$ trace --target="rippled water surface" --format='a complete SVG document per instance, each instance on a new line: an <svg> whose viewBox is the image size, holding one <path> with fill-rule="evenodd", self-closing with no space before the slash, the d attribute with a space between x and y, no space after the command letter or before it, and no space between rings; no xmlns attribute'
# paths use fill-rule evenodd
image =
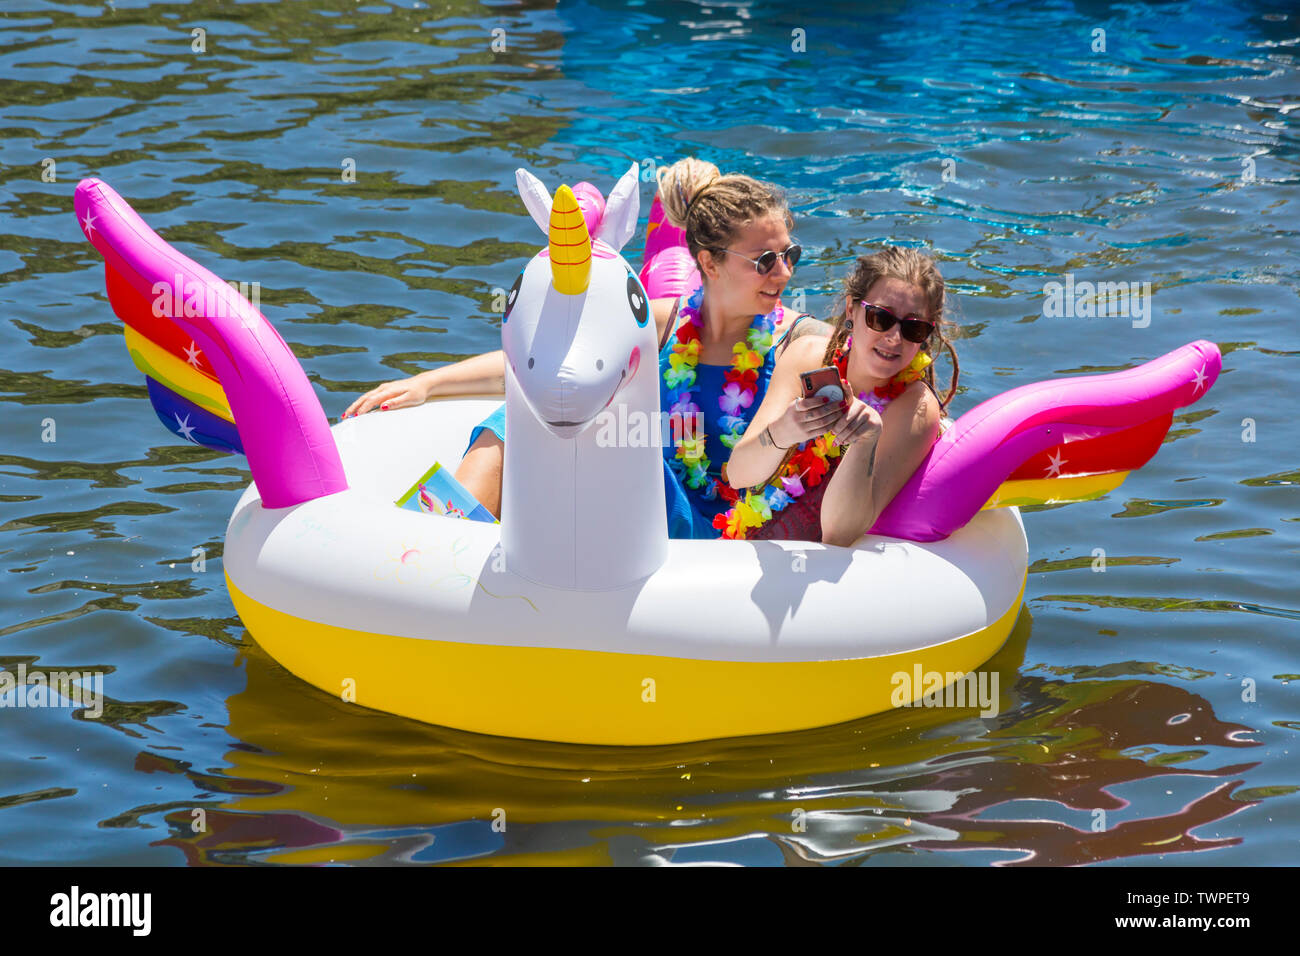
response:
<svg viewBox="0 0 1300 956"><path fill-rule="evenodd" d="M818 5L815 13L776 3L571 4L318 2L45 4L14 0L0 12L0 453L0 668L101 669L108 702L99 722L70 709L0 709L0 861L170 864L496 861L517 863L1268 864L1295 862L1300 839L1300 602L1297 257L1300 20L1289 3L1063 3ZM1199 337L1221 345L1225 372L1209 396L1179 415L1159 456L1103 500L1026 512L1031 564L1024 612L1000 656L1001 713L906 710L801 734L646 749L589 748L487 738L357 709L290 676L252 642L233 610L220 573L225 522L249 476L243 461L178 443L158 425L104 295L102 262L73 221L72 194L79 177L101 175L175 246L225 278L262 283L262 309L298 354L332 419L372 384L498 346L492 290L508 285L539 240L512 186L519 164L554 184L588 178L605 188L631 163L664 163L692 153L787 186L807 253L793 283L823 313L848 262L886 240L933 248L959 301L962 411L1010 387L1056 375L1130 367ZM1069 272L1078 279L1151 283L1150 320L1044 317L1043 283ZM356 161L357 182L340 181L344 159ZM206 52L192 52L192 29L205 29Z"/></svg>

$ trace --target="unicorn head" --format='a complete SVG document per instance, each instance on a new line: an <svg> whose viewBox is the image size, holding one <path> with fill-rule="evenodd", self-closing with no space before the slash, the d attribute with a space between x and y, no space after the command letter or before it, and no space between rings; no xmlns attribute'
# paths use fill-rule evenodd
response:
<svg viewBox="0 0 1300 956"><path fill-rule="evenodd" d="M639 209L637 167L633 165L612 191L607 203L589 183L560 187L553 199L537 178L521 168L516 174L520 195L533 218L547 238L547 244L525 267L509 292L502 333L503 351L526 403L536 418L556 437L571 438L589 426L633 378L644 355L645 332L650 321L650 303L638 276L618 252L634 232Z"/></svg>
<svg viewBox="0 0 1300 956"><path fill-rule="evenodd" d="M635 427L611 442L609 422L656 422L660 413L655 329L645 288L619 252L635 230L639 203L637 169L634 164L605 199L588 183L560 187L553 199L535 177L520 169L516 177L525 205L548 242L528 264L510 290L501 334L506 363L506 436L502 492L502 541L507 569L536 583L563 588L603 589L626 586L655 572L667 554L662 452L657 442L636 439Z"/></svg>

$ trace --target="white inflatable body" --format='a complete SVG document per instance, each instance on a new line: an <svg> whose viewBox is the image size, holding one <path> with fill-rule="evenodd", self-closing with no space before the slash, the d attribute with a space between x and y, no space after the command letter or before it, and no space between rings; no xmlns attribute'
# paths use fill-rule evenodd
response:
<svg viewBox="0 0 1300 956"><path fill-rule="evenodd" d="M1028 549L1017 510L990 510L944 541L926 544L868 536L854 549L797 542L668 539L661 450L645 433L609 435L608 419L659 421L658 344L646 289L618 252L636 225L637 167L630 168L608 201L561 186L553 200L535 176L518 171L521 198L548 240L510 289L502 326L507 412L500 525L399 510L393 504L435 461L455 470L472 427L491 410L497 399L437 401L414 409L362 416L332 428L348 489L277 510L262 507L254 488L242 498L227 531L226 569L232 600L258 641L287 668L320 688L385 711L490 734L603 744L651 744L784 731L840 722L915 701L927 687L942 686L984 663L1006 641L1022 600Z"/></svg>

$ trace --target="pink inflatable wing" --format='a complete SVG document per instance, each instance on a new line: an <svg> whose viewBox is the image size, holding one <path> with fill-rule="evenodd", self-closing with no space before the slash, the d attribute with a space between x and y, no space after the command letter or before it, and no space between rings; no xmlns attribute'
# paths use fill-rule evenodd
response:
<svg viewBox="0 0 1300 956"><path fill-rule="evenodd" d="M155 233L113 189L97 178L82 179L75 192L75 211L84 234L105 259L107 288L111 305L122 320L133 362L146 374L152 402L167 426L188 440L229 451L244 451L265 507L282 508L347 489L343 467L323 410L298 360L268 321L234 288L172 248Z"/></svg>
<svg viewBox="0 0 1300 956"><path fill-rule="evenodd" d="M1198 401L1214 384L1221 369L1221 355L1216 345L1200 339L1131 370L1041 382L1020 387L986 401L963 415L937 441L915 473L881 514L870 532L918 541L932 541L947 537L989 504L1012 504L1080 499L1066 488L1068 482L1112 474L1117 480L1092 482L1093 487L1115 487L1127 471L1142 465L1155 453L1169 427L1173 411ZM1004 489L1017 483L1024 498L1018 501Z"/></svg>
<svg viewBox="0 0 1300 956"><path fill-rule="evenodd" d="M684 230L669 223L666 219L659 197L655 195L650 214L643 263L640 279L650 299L674 297L691 293L702 285L702 279L687 247Z"/></svg>

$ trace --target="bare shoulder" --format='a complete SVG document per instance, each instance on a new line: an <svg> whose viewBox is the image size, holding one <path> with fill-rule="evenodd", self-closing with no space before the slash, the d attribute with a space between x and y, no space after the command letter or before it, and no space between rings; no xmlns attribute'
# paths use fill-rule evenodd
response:
<svg viewBox="0 0 1300 956"><path fill-rule="evenodd" d="M650 300L650 309L655 321L656 341L660 349L676 326L678 304L679 300L675 297L664 297Z"/></svg>
<svg viewBox="0 0 1300 956"><path fill-rule="evenodd" d="M826 337L807 335L789 339L777 357L777 367L792 368L799 371L817 368L822 365L827 345Z"/></svg>
<svg viewBox="0 0 1300 956"><path fill-rule="evenodd" d="M674 315L679 300L675 297L665 297L650 300L651 310L655 317L657 325L661 330Z"/></svg>
<svg viewBox="0 0 1300 956"><path fill-rule="evenodd" d="M827 338L833 333L832 325L807 315L800 319L796 319L794 326L785 333L778 345L778 356L790 347L794 341L806 337Z"/></svg>
<svg viewBox="0 0 1300 956"><path fill-rule="evenodd" d="M889 420L908 423L912 432L924 432L937 427L941 417L940 405L930 388L922 381L911 382L907 387L886 409L882 421Z"/></svg>
<svg viewBox="0 0 1300 956"><path fill-rule="evenodd" d="M826 338L831 336L834 330L830 323L808 316L799 321L787 336L787 340L791 342L800 338L811 336Z"/></svg>

